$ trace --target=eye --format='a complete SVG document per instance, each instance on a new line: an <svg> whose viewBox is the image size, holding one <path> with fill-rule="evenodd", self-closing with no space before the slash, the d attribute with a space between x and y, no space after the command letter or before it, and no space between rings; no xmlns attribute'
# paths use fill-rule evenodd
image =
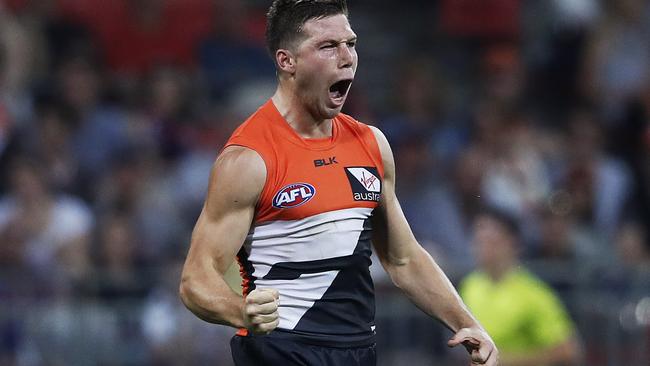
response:
<svg viewBox="0 0 650 366"><path fill-rule="evenodd" d="M330 43L328 44L324 44L326 45L321 46L321 49L332 49L336 47L336 44Z"/></svg>
<svg viewBox="0 0 650 366"><path fill-rule="evenodd" d="M356 45L356 41L349 41L348 43L347 41L347 46L351 48L354 48Z"/></svg>

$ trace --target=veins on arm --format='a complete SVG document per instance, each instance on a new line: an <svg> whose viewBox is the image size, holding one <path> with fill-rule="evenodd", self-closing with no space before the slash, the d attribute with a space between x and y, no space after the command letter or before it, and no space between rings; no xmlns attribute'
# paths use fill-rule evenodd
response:
<svg viewBox="0 0 650 366"><path fill-rule="evenodd" d="M243 326L241 314L243 298L230 289L223 277L243 243L252 223L256 203L263 187L266 174L264 163L257 153L249 149L241 147L228 147L217 159L212 169L206 201L192 233L191 244L183 269L180 290L180 296L186 306L202 320L239 327Z"/></svg>

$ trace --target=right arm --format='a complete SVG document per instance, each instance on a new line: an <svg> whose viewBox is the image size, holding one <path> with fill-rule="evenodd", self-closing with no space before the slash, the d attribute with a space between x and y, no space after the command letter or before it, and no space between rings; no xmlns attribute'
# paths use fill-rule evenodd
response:
<svg viewBox="0 0 650 366"><path fill-rule="evenodd" d="M183 269L179 292L184 305L198 317L208 322L249 329L255 332L269 332L277 326L277 290L254 290L245 299L230 288L224 279L224 274L240 249L248 233L255 214L255 208L266 179L266 169L263 159L255 152L248 148L233 146L225 149L215 162L211 174L206 201L192 233L191 244Z"/></svg>

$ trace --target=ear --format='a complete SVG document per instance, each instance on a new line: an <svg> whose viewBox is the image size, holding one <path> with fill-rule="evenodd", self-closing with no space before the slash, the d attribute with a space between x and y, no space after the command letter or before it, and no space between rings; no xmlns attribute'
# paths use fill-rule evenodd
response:
<svg viewBox="0 0 650 366"><path fill-rule="evenodd" d="M295 58L292 52L286 49L278 49L275 54L276 62L278 66L279 70L288 73L292 75L295 73Z"/></svg>

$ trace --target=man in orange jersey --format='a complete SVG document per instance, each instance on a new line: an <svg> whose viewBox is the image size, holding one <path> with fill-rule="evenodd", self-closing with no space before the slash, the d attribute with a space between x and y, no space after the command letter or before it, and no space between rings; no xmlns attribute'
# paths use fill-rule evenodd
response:
<svg viewBox="0 0 650 366"><path fill-rule="evenodd" d="M235 131L214 164L205 205L195 227L180 286L180 294L185 305L201 319L238 328L240 332L230 341L235 365L375 365L374 289L369 272L371 241L383 266L393 281L422 310L441 321L456 334L449 340L449 346L464 345L470 353L473 364L497 365L498 353L491 339L463 304L450 282L431 257L416 241L403 215L394 191L395 167L389 144L381 132L340 113L357 68L356 36L349 25L345 0L275 0L268 13L267 43L276 65L279 81L276 93ZM244 289L243 297L231 290L222 277L235 255L240 263Z"/></svg>

